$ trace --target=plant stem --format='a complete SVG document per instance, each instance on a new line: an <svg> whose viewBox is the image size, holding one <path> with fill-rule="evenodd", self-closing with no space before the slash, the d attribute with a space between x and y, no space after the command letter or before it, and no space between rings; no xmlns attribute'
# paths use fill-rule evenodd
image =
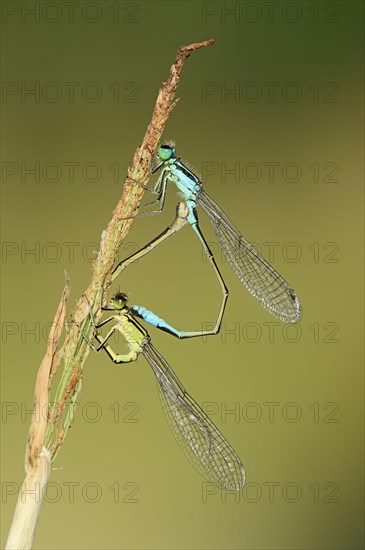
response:
<svg viewBox="0 0 365 550"><path fill-rule="evenodd" d="M38 372L34 400L34 410L28 437L26 456L26 477L19 495L7 543L6 549L31 549L40 508L49 474L50 461L54 459L61 447L74 418L77 397L81 389L83 369L90 349L83 335L92 335L93 327L90 318L90 307L92 307L96 322L101 314L101 298L107 291L111 283L110 275L117 258L118 251L130 229L139 206L144 190L136 181L143 183L148 181L150 164L153 152L157 149L170 114L178 102L175 98L175 94L185 62L193 51L214 44L213 39L179 48L167 79L160 88L150 122L145 133L141 146L136 149L128 175L124 183L122 195L105 230L102 234L99 251L93 267L91 280L84 293L78 301L71 315L71 326L66 328L66 336L62 347L57 349L65 322L66 306L71 284L66 273L66 283L50 334L46 353ZM59 367L63 359L63 370L53 403L48 415L44 412L49 408L49 392L52 388L52 380ZM40 486L42 490L35 500L32 490Z"/></svg>

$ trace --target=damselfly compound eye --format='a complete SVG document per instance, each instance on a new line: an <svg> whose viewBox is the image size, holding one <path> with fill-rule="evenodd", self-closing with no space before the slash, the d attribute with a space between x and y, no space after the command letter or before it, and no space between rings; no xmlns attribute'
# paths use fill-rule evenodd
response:
<svg viewBox="0 0 365 550"><path fill-rule="evenodd" d="M174 147L167 145L162 145L158 150L157 154L159 158L163 161L165 161L169 160L175 155L175 151L176 151Z"/></svg>
<svg viewBox="0 0 365 550"><path fill-rule="evenodd" d="M111 299L114 308L118 310L120 310L124 308L126 306L128 297L127 296L126 294L119 292L118 292L112 297L112 301Z"/></svg>

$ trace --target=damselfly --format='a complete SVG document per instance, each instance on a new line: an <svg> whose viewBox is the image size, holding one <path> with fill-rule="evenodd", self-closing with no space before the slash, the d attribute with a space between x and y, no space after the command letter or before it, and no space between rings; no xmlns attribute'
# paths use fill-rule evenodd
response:
<svg viewBox="0 0 365 550"><path fill-rule="evenodd" d="M112 310L114 314L95 325L91 308L90 315L95 332L93 336L99 344L95 346L88 337L84 335L92 349L98 352L104 350L115 364L126 363L137 360L138 354L142 354L152 369L157 381L161 403L171 429L178 443L187 457L197 470L208 480L227 490L239 491L243 488L245 481L245 473L243 464L234 450L212 421L188 393L168 363L152 344L148 333L137 320L137 317L171 334L177 336L179 332L170 325L145 308L140 306L127 307L127 295L117 292L103 310ZM123 336L130 350L126 355L116 354L107 343L110 338L115 331L119 331ZM97 330L110 322L114 322L104 338Z"/></svg>
<svg viewBox="0 0 365 550"><path fill-rule="evenodd" d="M176 157L175 148L170 145L163 145L158 149L157 156L160 164L151 170L152 175L161 170L161 174L154 188L145 187L157 196L156 200L148 204L159 203L159 208L141 215L160 213L164 206L168 181L174 182L182 194L188 210L187 220L197 235L214 269L222 290L223 297L220 315L221 321L228 293L226 286L216 264L210 248L200 228L196 208L199 204L209 217L220 245L231 266L240 280L261 305L273 315L282 321L288 323L295 323L300 320L302 311L298 297L293 289L277 271L273 268L243 236L228 218L222 210L205 191L199 178L181 162L180 158ZM114 269L114 279L123 268L123 261ZM140 252L144 254L144 249L150 250L150 242Z"/></svg>

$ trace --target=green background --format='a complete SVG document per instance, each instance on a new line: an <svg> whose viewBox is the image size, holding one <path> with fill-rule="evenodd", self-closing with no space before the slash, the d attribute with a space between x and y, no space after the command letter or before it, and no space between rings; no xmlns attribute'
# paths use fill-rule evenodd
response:
<svg viewBox="0 0 365 550"><path fill-rule="evenodd" d="M159 89L180 45L214 37L216 45L194 53L185 66L178 96L182 99L169 121L164 138L175 140L179 153L203 179L207 190L248 239L259 244L267 258L270 243L276 243L271 261L297 291L305 311L299 328L287 328L270 317L243 288L218 251L216 255L231 293L221 335L207 340L178 341L151 328L152 341L172 365L198 403L209 403L212 417L240 455L246 467L248 485L241 495L226 494L207 486L182 455L169 430L159 404L154 380L142 357L134 364L116 367L103 355L89 354L75 422L54 465L48 497L41 512L34 548L200 548L362 548L363 500L362 249L363 2L282 2L277 6L263 2L102 2L76 4L73 22L63 2L43 2L38 21L25 10L35 3L3 2L3 78L8 94L3 96L3 113L2 262L2 538L4 544L16 501L16 485L23 480L23 459L36 372L46 348L45 332L54 315L64 283L63 269L69 272L73 288L68 311L86 287L91 273L90 259L118 199L126 167L143 136ZM219 305L219 288L192 232L187 227L176 238L119 277L120 288L129 292L131 304L143 305L180 328L196 328L213 320ZM143 245L171 221L178 198L172 186L162 215L138 219L120 253L121 259ZM211 243L215 237L202 212L201 225ZM39 85L40 101L20 90ZM69 99L67 82L78 82L73 100ZM23 170L32 167L39 162L39 180ZM73 182L65 163L76 162ZM203 98L205 84L210 82L214 93ZM236 166L240 169L237 177L223 172ZM94 82L102 97L92 102L95 86ZM276 163L273 178L266 163ZM273 96L269 97L269 82L275 82ZM238 97L223 92L236 87ZM119 163L119 177L110 167Z"/></svg>

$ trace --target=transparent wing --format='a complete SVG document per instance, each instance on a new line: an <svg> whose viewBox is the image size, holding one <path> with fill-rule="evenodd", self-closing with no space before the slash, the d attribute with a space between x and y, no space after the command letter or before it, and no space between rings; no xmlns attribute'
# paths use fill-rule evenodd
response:
<svg viewBox="0 0 365 550"><path fill-rule="evenodd" d="M294 290L283 278L257 251L240 233L217 204L209 196L206 192L202 191L199 197L199 203L210 219L221 247L230 264L238 277L252 295L273 315L282 321L288 323L295 323L300 320L302 312L299 300Z"/></svg>
<svg viewBox="0 0 365 550"><path fill-rule="evenodd" d="M149 341L143 347L142 352L152 369L157 379L161 403L170 427L179 445L188 459L202 476L227 490L240 491L245 483L245 473L243 465L233 449L215 425L194 400L187 392L167 362Z"/></svg>

